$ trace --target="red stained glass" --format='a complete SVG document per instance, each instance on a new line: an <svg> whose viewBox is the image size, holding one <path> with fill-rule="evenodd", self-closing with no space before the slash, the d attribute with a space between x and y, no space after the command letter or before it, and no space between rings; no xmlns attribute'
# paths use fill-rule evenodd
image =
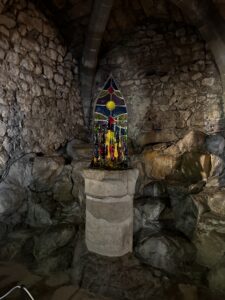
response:
<svg viewBox="0 0 225 300"><path fill-rule="evenodd" d="M114 90L112 86L111 85L108 89L109 94L113 94Z"/></svg>

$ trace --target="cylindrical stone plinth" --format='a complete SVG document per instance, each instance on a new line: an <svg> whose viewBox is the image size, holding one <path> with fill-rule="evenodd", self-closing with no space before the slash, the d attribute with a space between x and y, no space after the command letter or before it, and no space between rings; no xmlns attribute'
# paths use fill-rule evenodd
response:
<svg viewBox="0 0 225 300"><path fill-rule="evenodd" d="M133 197L135 190L136 181L138 176L138 169L132 169L117 171L113 171L90 169L85 169L83 173L85 181L86 205L86 224L85 237L88 250L105 256L115 257L122 256L129 252L132 252L133 240Z"/></svg>

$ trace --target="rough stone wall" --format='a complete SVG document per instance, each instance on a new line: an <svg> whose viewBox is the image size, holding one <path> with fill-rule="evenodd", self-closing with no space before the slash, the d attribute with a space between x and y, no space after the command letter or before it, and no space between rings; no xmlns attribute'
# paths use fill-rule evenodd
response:
<svg viewBox="0 0 225 300"><path fill-rule="evenodd" d="M83 115L79 93L78 82L78 70L77 63L65 46L53 24L40 13L30 1L19 0L14 2L4 13L0 15L0 125L1 163L4 164L8 158L18 153L37 152L42 152L48 154L53 152L67 141L79 136L83 123Z"/></svg>
<svg viewBox="0 0 225 300"><path fill-rule="evenodd" d="M111 71L120 85L128 106L129 116L129 134L132 139L137 139L138 143L142 145L151 143L170 142L179 139L190 129L201 130L208 133L217 132L224 129L224 107L222 97L222 89L219 75L213 57L198 33L193 27L179 23L149 21L148 25L138 27L134 32L128 35L109 52L105 56L101 61L99 71L96 80L100 85Z"/></svg>

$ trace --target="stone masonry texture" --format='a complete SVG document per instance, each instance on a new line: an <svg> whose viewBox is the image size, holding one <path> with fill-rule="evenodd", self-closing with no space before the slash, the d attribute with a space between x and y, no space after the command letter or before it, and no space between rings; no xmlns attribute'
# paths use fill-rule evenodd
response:
<svg viewBox="0 0 225 300"><path fill-rule="evenodd" d="M139 142L138 137L142 135L140 144L167 142L176 141L191 129L201 130L207 133L222 131L224 127L224 109L222 97L222 87L218 71L211 53L195 28L182 22L177 22L150 20L149 23L135 28L132 33L126 35L109 50L101 60L100 67L96 79L97 86L104 82L104 78L111 72L120 85L123 94L127 102L129 117L129 134L132 139Z"/></svg>
<svg viewBox="0 0 225 300"><path fill-rule="evenodd" d="M77 75L77 62L73 59L72 55L67 49L62 39L52 23L41 14L30 1L14 1L7 11L0 15L0 142L1 146L0 153L0 163L4 164L8 158L14 155L15 153L40 152L47 154L52 153L67 141L77 136L80 129L83 125L83 115L79 91L79 87Z"/></svg>

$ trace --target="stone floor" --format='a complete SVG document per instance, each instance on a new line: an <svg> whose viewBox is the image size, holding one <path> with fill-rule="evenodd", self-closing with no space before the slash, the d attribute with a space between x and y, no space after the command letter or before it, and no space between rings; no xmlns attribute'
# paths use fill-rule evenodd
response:
<svg viewBox="0 0 225 300"><path fill-rule="evenodd" d="M211 294L208 289L196 287L196 286L186 283L168 285L168 289L164 290L163 284L158 286L150 285L148 281L144 280L146 286L143 286L143 282L138 277L136 273L133 279L137 281L137 285L130 296L126 290L132 289L130 278L125 284L124 291L124 295L122 298L115 290L123 283L124 279L117 272L117 285L114 286L115 297L108 297L100 296L99 293L104 294L104 279L102 282L103 290L99 289L95 281L102 271L101 269L95 269L95 278L92 277L90 272L89 284L90 282L97 287L90 288L94 293L87 292L85 284L83 289L71 283L70 272L59 272L54 274L49 277L45 277L37 275L28 270L24 265L8 262L0 262L0 297L6 293L10 289L16 285L25 285L31 293L35 300L119 300L131 299L152 300L220 300L224 300L224 296L214 295ZM5 300L25 300L29 298L20 290L16 290L9 296ZM104 270L109 272L109 268L105 266L106 270ZM114 283L115 279L111 278ZM126 277L129 277L128 272ZM145 291L148 289L149 293ZM110 273L114 273L111 270Z"/></svg>
<svg viewBox="0 0 225 300"><path fill-rule="evenodd" d="M15 285L22 284L28 288L35 300L107 300L111 299L105 297L97 296L82 289L77 286L70 284L70 276L66 273L59 273L55 274L50 277L46 278L33 274L24 266L19 264L11 263L0 262L0 297ZM5 299L8 300L24 300L29 298L23 294L24 292L18 289Z"/></svg>

